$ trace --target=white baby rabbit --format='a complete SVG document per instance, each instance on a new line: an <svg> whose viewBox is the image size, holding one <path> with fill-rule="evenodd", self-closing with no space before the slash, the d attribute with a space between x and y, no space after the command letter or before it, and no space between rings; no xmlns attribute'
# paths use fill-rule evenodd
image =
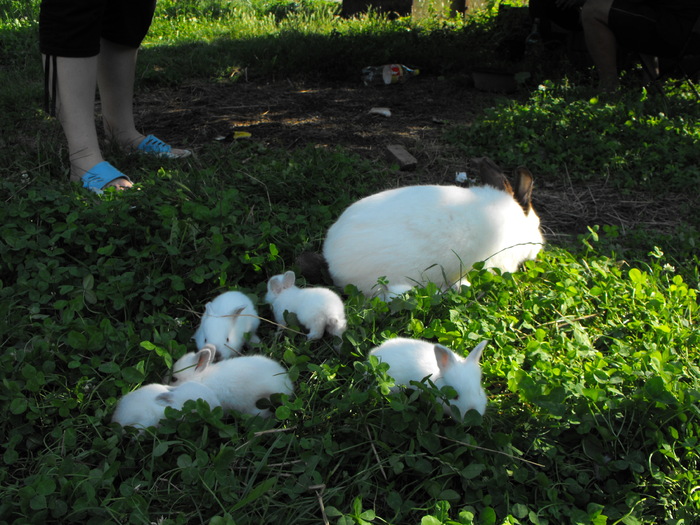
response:
<svg viewBox="0 0 700 525"><path fill-rule="evenodd" d="M481 371L479 361L487 341L482 341L464 358L459 356L445 346L415 339L395 338L387 341L371 351L369 355L374 355L382 362L389 364L388 375L395 380L395 391L399 385L410 387L410 381L420 381L429 376L438 389L449 384L457 393L457 397L450 400L450 404L457 407L462 417L472 408L483 415L486 409L487 397L481 385ZM450 407L445 405L445 412L450 414Z"/></svg>
<svg viewBox="0 0 700 525"><path fill-rule="evenodd" d="M187 400L204 399L212 409L221 406L218 399L212 390L205 385L197 383L184 383L177 387L159 384L149 384L141 387L127 394L121 398L116 407L112 417L112 422L118 423L122 426L131 426L142 430L151 426L158 426L160 420L164 418L165 407L169 406L180 411Z"/></svg>
<svg viewBox="0 0 700 525"><path fill-rule="evenodd" d="M224 410L235 410L243 413L265 417L269 417L273 414L267 409L261 409L256 406L256 402L277 393L292 395L293 385L286 371L282 365L270 358L260 355L248 355L236 358L213 362L213 353L211 348L203 348L197 352L197 363L190 382L199 382L210 388L217 396Z"/></svg>
<svg viewBox="0 0 700 525"><path fill-rule="evenodd" d="M365 294L385 297L404 292L417 284L432 282L444 288L467 283L461 279L476 261L485 261L486 268L496 268L513 273L522 262L536 257L544 242L540 229L540 220L530 204L534 177L524 168L518 168L514 190L496 165L488 159L479 159L480 175L486 185L469 188L454 186L411 186L388 190L364 198L349 206L329 229L323 247L323 255L334 283L341 288L351 283ZM378 279L387 280L387 285L378 286Z"/></svg>
<svg viewBox="0 0 700 525"><path fill-rule="evenodd" d="M193 337L197 345L197 349L202 349L206 343L214 346L222 360L240 355L246 342L246 334L250 334L250 342L259 342L256 332L260 322L254 305L249 297L239 291L229 291L219 295L207 304L199 326Z"/></svg>
<svg viewBox="0 0 700 525"><path fill-rule="evenodd" d="M308 340L320 339L326 331L335 336L341 337L347 328L344 306L340 297L330 289L321 287L301 288L295 286L296 275L292 270L283 274L273 276L268 282L268 290L265 301L272 306L276 322L282 326L286 326L284 315L285 311L296 314L298 321L310 331L307 335Z"/></svg>
<svg viewBox="0 0 700 525"><path fill-rule="evenodd" d="M196 352L187 352L173 364L170 380L170 385L181 384L192 379L195 374L195 367L197 366L199 359L199 354ZM201 347L204 348L208 348L214 356L214 362L220 360L220 357L216 350L215 346L211 344L206 344Z"/></svg>

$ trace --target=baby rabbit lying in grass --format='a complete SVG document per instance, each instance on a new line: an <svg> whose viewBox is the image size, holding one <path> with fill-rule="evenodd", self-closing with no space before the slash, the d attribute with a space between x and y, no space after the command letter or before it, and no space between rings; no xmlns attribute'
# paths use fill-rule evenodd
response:
<svg viewBox="0 0 700 525"><path fill-rule="evenodd" d="M220 401L221 405L225 411L235 410L243 413L265 417L269 417L273 414L267 409L262 409L257 406L258 400L270 398L273 394L285 394L291 396L294 390L292 382L287 372L281 364L270 358L260 355L250 355L214 362L214 351L206 346L194 354L194 364L190 370L186 372L186 381L182 382L175 372L171 381L178 385L186 385L193 382L199 383L211 389Z"/></svg>
<svg viewBox="0 0 700 525"><path fill-rule="evenodd" d="M449 385L457 392L457 397L449 401L449 405L444 405L445 412L451 413L450 405L456 406L462 418L470 410L475 410L483 415L487 404L487 398L481 383L480 357L488 341L482 341L464 358L459 356L445 346L415 339L395 338L387 341L370 351L369 355L377 357L380 362L390 364L387 374L395 380L394 391L400 386L410 387L410 381L420 382L427 377L439 388Z"/></svg>
<svg viewBox="0 0 700 525"><path fill-rule="evenodd" d="M122 426L131 426L141 430L153 426L158 426L160 420L164 418L164 409L168 406L181 411L186 401L200 399L206 401L212 409L221 405L215 393L206 385L199 383L183 383L177 387L153 383L143 386L127 394L119 400L112 417L112 422L118 423Z"/></svg>

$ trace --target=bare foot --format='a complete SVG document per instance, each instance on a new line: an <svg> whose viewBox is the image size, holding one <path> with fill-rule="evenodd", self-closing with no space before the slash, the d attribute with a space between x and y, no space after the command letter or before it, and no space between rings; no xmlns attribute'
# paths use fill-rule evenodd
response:
<svg viewBox="0 0 700 525"><path fill-rule="evenodd" d="M132 182L126 179L122 178L118 178L106 184L103 188L104 189L109 187L113 187L119 190L122 190L130 188L134 185Z"/></svg>
<svg viewBox="0 0 700 525"><path fill-rule="evenodd" d="M90 170L97 166L99 163L87 169L77 166L75 162L71 167L71 171L70 180L74 182L83 184L83 177L89 174ZM131 188L134 184L127 178L121 177L117 177L106 183L99 189L103 190L109 187L113 187L119 190Z"/></svg>

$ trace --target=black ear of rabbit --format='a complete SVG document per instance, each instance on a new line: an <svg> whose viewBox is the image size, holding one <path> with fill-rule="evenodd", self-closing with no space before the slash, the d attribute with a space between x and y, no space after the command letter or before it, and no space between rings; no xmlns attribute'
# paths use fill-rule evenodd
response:
<svg viewBox="0 0 700 525"><path fill-rule="evenodd" d="M482 157L480 158L472 159L476 164L479 170L479 177L485 185L489 185L503 191L505 191L511 195L513 195L513 190L510 183L497 164L495 164L489 157Z"/></svg>
<svg viewBox="0 0 700 525"><path fill-rule="evenodd" d="M526 215L532 210L531 199L534 182L534 178L529 170L523 167L519 167L516 171L516 189L514 197L524 211Z"/></svg>

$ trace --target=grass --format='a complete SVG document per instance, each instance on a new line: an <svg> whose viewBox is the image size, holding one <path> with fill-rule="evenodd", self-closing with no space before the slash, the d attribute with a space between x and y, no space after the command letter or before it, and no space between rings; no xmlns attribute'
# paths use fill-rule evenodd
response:
<svg viewBox="0 0 700 525"><path fill-rule="evenodd" d="M513 102L504 107L493 108L471 129L459 129L453 133L454 142L466 145L467 154L491 149L514 165L527 161L539 172L559 171L566 169L575 174L576 182L587 182L603 176L609 177L622 191L626 188L641 188L659 191L681 191L700 180L700 171L692 160L697 143L697 129L694 123L700 115L696 98L689 92L670 93L665 101L646 93L627 93L625 99L608 101L594 97L581 99L579 90L557 86L551 83L546 83L525 103ZM624 176L629 173L638 174L634 177Z"/></svg>
<svg viewBox="0 0 700 525"><path fill-rule="evenodd" d="M678 233L629 232L591 223L587 234L566 245L550 244L540 257L515 274L495 274L476 268L469 274L470 288L442 293L428 285L388 304L344 290L350 328L338 353L330 341L310 343L292 331L275 340L273 325L262 323L260 351L283 361L297 384L295 398L281 400L271 421L224 415L199 403L193 412L170 412L160 428L140 437L108 423L117 399L142 383L161 381L173 359L192 348L191 337L205 301L224 289L239 289L262 298L267 277L289 267L302 250L318 249L328 226L347 204L382 187L381 168L341 149L321 150L310 145L284 152L245 142L207 145L195 161L164 169L158 163L124 158L125 166L146 171L139 191L97 197L55 180L63 171L60 129L37 111L41 77L34 47L36 2L1 1L0 93L2 136L0 250L0 361L3 463L0 473L0 523L230 523L614 524L692 524L700 513L699 418L697 217L690 210ZM489 154L505 164L523 163L553 176L566 171L574 182L592 184L603 171L620 190L658 195L697 186L697 103L690 103L688 87L669 87L665 97L630 94L617 101L592 100L562 79L554 79L524 101L499 104L470 126L452 127L444 141L470 154ZM157 20L145 46L141 90L192 77L217 82L232 68L256 67L258 75L316 74L301 57L312 48L331 56L336 48L343 64L364 63L369 49L379 61L388 50L376 44L394 41L409 63L433 52L438 44L457 44L482 33L454 24L422 29L376 17L345 22L331 18L326 4L257 4L242 8L230 2L160 2ZM472 414L463 426L444 416L435 390L382 395L387 372L364 358L373 346L394 335L436 340L464 354L483 338L490 339L482 364L490 404L484 417ZM448 46L425 74L459 72L465 58Z"/></svg>

